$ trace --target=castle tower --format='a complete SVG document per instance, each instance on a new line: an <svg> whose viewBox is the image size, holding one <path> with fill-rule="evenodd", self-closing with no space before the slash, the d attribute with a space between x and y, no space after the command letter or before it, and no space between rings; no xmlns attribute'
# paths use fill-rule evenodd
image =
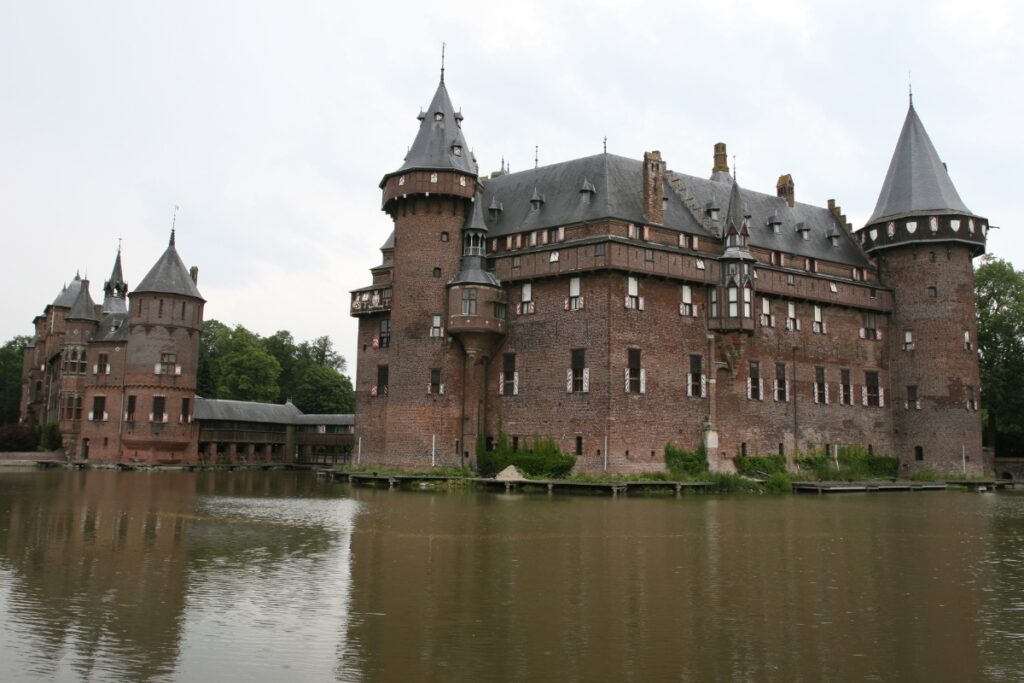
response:
<svg viewBox="0 0 1024 683"><path fill-rule="evenodd" d="M894 427L894 444L904 473L928 469L950 474L983 474L975 304L972 259L985 251L987 220L972 213L963 203L911 103L874 212L859 234L864 250L877 260L880 281L893 288L894 305L887 347L890 379L881 378L880 387L891 386L889 401ZM860 400L886 400L872 391L871 378L863 378ZM861 335L877 333L867 323Z"/></svg>
<svg viewBox="0 0 1024 683"><path fill-rule="evenodd" d="M110 278L104 284L104 300L102 310L103 314L128 313L126 298L128 291L128 287L124 280L122 272L121 251L119 246Z"/></svg>
<svg viewBox="0 0 1024 683"><path fill-rule="evenodd" d="M79 442L83 421L89 419L85 393L88 373L87 349L99 323L97 308L90 295L88 279L82 279L76 297L70 309L64 317L65 327L61 360L59 399L60 428L63 438L64 452L79 457L88 456L87 448Z"/></svg>
<svg viewBox="0 0 1024 683"><path fill-rule="evenodd" d="M176 250L173 229L167 249L131 294L127 326L122 415L125 427L119 437L118 457L151 462L196 459L196 440L192 438L191 416L194 405L200 334L202 328L204 300L197 288L198 269L187 270Z"/></svg>
<svg viewBox="0 0 1024 683"><path fill-rule="evenodd" d="M448 334L448 283L459 272L461 254L460 231L470 215L477 184L477 169L461 129L463 117L452 105L443 75L428 109L419 113L420 128L401 168L384 176L380 186L383 192L382 207L394 221L390 271L374 271L374 286L354 293L351 312L360 319L357 383L356 424L363 459L375 462L400 459L404 463L435 463L459 464L472 449L463 436L462 396L464 353Z"/></svg>

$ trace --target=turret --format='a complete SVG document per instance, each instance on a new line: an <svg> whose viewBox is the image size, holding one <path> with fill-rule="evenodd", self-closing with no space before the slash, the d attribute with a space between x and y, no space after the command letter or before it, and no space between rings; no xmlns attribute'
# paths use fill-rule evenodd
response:
<svg viewBox="0 0 1024 683"><path fill-rule="evenodd" d="M722 332L744 331L751 334L754 330L753 299L754 285L752 267L755 260L748 250L750 212L743 203L738 182L733 180L726 220L727 227L725 237L726 247L720 262L721 271L717 285L710 293L711 299L709 327Z"/></svg>
<svg viewBox="0 0 1024 683"><path fill-rule="evenodd" d="M893 411L896 447L904 472L927 469L950 474L983 473L975 306L972 258L984 253L988 221L972 213L964 204L911 102L876 207L866 226L857 233L864 250L877 260L881 282L894 287L894 305L887 348L891 373L889 408ZM868 343L877 343L877 334L864 335Z"/></svg>
<svg viewBox="0 0 1024 683"><path fill-rule="evenodd" d="M110 278L104 284L104 300L102 310L103 314L120 313L127 313L127 304L126 299L128 291L128 287L123 278L120 247L119 247Z"/></svg>

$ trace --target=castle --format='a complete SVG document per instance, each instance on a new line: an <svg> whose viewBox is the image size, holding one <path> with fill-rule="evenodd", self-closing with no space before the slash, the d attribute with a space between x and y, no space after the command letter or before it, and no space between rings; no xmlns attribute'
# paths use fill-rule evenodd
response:
<svg viewBox="0 0 1024 683"><path fill-rule="evenodd" d="M774 196L743 188L730 173L724 143L715 144L710 178L671 171L656 150L637 160L605 153L514 173L503 170L482 178L463 132L463 117L450 100L443 76L403 164L384 175L382 208L394 222L369 285L352 292L350 313L358 319L356 436L360 461L411 467L472 464L477 442L489 448L500 435L520 449L537 437L550 437L576 457L578 471L640 472L662 469L666 443L692 449L704 444L712 469L731 471L734 457L783 454L790 463L800 454L851 445L897 457L904 475L923 469L977 475L992 470L983 458L972 258L984 253L988 224L964 205L911 103L874 211L864 228L854 231L832 199L822 208L797 201L793 177L781 175Z"/></svg>

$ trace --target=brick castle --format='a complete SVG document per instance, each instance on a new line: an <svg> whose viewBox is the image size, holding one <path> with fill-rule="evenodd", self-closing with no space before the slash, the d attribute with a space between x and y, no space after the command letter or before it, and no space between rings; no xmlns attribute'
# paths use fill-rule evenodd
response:
<svg viewBox="0 0 1024 683"><path fill-rule="evenodd" d="M564 451L576 453L578 471L638 472L661 469L667 442L690 450L704 443L712 469L730 471L737 455L795 455L848 445L898 457L905 475L921 469L982 475L992 468L983 461L972 259L984 252L988 222L965 207L911 103L874 211L866 226L855 231L832 199L822 208L797 201L793 177L782 175L772 196L741 187L729 172L725 144L715 144L710 178L671 171L656 150L637 160L606 153L518 172L481 176L462 129L463 115L453 107L443 76L404 163L382 179L383 208L395 222L370 285L352 292L351 314L358 318L356 434L360 461L419 468L432 463L471 464L478 439L488 447L503 433L517 449L537 437L553 437Z"/></svg>

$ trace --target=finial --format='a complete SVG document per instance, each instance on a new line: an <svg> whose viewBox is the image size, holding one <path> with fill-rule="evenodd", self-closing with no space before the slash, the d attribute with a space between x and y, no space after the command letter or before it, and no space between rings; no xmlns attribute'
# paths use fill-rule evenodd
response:
<svg viewBox="0 0 1024 683"><path fill-rule="evenodd" d="M535 169L538 168L539 164L539 146L535 145Z"/></svg>
<svg viewBox="0 0 1024 683"><path fill-rule="evenodd" d="M913 107L913 99L912 86L911 73L908 69L908 91L909 103L910 107Z"/></svg>
<svg viewBox="0 0 1024 683"><path fill-rule="evenodd" d="M178 213L180 209L180 205L175 205L172 220L172 228L169 241L169 246L175 246L175 238L176 218Z"/></svg>
<svg viewBox="0 0 1024 683"><path fill-rule="evenodd" d="M443 41L442 46L441 62L440 83L444 85L445 63L445 59L446 43Z"/></svg>
<svg viewBox="0 0 1024 683"><path fill-rule="evenodd" d="M607 151L607 136L604 136L603 141L603 151L606 155Z"/></svg>
<svg viewBox="0 0 1024 683"><path fill-rule="evenodd" d="M117 252L119 256L120 255L122 250L122 238L118 237L118 248Z"/></svg>
<svg viewBox="0 0 1024 683"><path fill-rule="evenodd" d="M733 158L733 175L734 181L738 181L738 167L736 159L736 155L734 153Z"/></svg>

